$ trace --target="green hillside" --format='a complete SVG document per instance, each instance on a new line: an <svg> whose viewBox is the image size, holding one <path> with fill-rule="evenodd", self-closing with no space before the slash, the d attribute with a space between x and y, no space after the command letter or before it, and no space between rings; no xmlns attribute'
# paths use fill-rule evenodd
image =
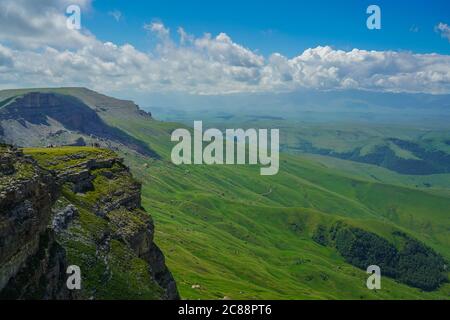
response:
<svg viewBox="0 0 450 320"><path fill-rule="evenodd" d="M183 125L157 121L147 116L142 116L132 103L107 97L85 89L70 89L64 93L59 89L57 93L74 95L93 109L108 126L120 129L123 133L145 144L160 157L149 157L128 148L120 148L116 150L132 169L134 176L142 182L142 204L153 217L155 224L155 240L164 253L168 267L172 271L182 298L187 299L421 299L448 299L450 295L450 284L444 280L449 277L445 266L450 259L450 198L444 175L416 177L403 175L375 166L318 156L281 154L279 175L271 176L260 176L259 166L174 166L169 159L173 144L169 141L171 132ZM363 267L381 255L387 247L396 260L392 267L401 270L402 274L389 273L382 278L382 290L371 291L366 288L367 275ZM433 179L435 185L418 187L414 185L428 183L428 178Z"/></svg>
<svg viewBox="0 0 450 320"><path fill-rule="evenodd" d="M143 204L154 216L157 230L156 239L165 253L168 263L177 281L182 297L187 299L206 298L269 298L290 299L341 298L361 299L392 298L397 299L414 298L449 298L450 285L446 284L435 292L425 292L384 278L383 290L376 292L369 291L365 286L366 272L348 264L336 250L318 244L311 239L319 224L331 225L338 220L379 235L396 244L394 231L402 231L425 243L446 258L450 259L449 214L450 198L409 188L367 181L342 175L334 170L299 156L282 155L279 175L261 178L258 167L240 166L173 166L168 157L171 147L169 134L176 126L159 122L129 121L123 122L117 119L105 118L107 122L148 143L164 158L160 161L150 161L140 156L126 155L135 173L143 183Z"/></svg>

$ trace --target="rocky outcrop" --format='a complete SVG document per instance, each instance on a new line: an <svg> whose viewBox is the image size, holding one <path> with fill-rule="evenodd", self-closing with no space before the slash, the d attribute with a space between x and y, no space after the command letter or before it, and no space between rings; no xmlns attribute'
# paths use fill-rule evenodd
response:
<svg viewBox="0 0 450 320"><path fill-rule="evenodd" d="M53 176L38 167L35 161L25 156L19 151L3 145L0 149L0 162L3 168L0 175L0 296L4 298L44 298L53 299L70 297L70 293L65 290L61 276L65 266L64 250L54 241L54 232L47 226L51 216L51 207L58 194L57 184Z"/></svg>
<svg viewBox="0 0 450 320"><path fill-rule="evenodd" d="M148 272L149 284L141 286L146 290L154 290L148 297L162 299L179 299L174 279L165 264L163 255L153 241L154 227L151 217L141 206L140 184L133 179L127 167L109 151L85 153L69 150L62 155L56 156L50 153L37 161L12 147L0 146L0 298L17 299L80 299L110 297L104 291L114 283L115 288L125 281L136 281L134 271L120 263L124 255L134 256L123 263L145 263L148 267L138 272ZM69 291L65 286L66 269L69 264L83 264L87 286L80 292ZM98 281L89 281L94 270L103 270ZM116 296L123 298L129 298L125 289L122 297L120 289Z"/></svg>
<svg viewBox="0 0 450 320"><path fill-rule="evenodd" d="M65 273L67 268L66 253L64 249L55 239L55 235L52 230L48 230L39 236L39 241L37 242L36 251L32 253L30 252L26 259L22 264L21 268L10 278L6 286L0 292L0 299L34 299L32 300L44 299L48 300L53 299L67 300L76 298L76 293L69 291L66 287L66 280Z"/></svg>
<svg viewBox="0 0 450 320"><path fill-rule="evenodd" d="M179 296L175 280L165 264L165 258L161 250L152 242L152 246L148 252L145 256L148 262L150 260L151 270L152 274L161 287L165 288L165 296L169 299L179 299Z"/></svg>
<svg viewBox="0 0 450 320"><path fill-rule="evenodd" d="M131 174L128 168L123 164L123 160L116 157L104 157L106 158L88 159L79 158L80 162L57 175L64 184L68 182L75 186L71 189L75 192L82 190L81 186L86 185L86 181L92 182L99 175L116 184L107 191L100 194L91 208L93 213L107 221L109 226L108 231L103 234L99 247L99 251L106 255L109 250L110 239L116 239L126 244L137 256L148 263L152 277L164 290L164 299L178 299L179 297L176 285L172 275L165 264L164 256L153 240L154 234L154 226L151 217L144 210L141 205L141 184L131 178ZM80 155L71 155L72 160L73 158Z"/></svg>
<svg viewBox="0 0 450 320"><path fill-rule="evenodd" d="M123 207L129 210L133 210L141 207L141 203L140 186L131 185L129 189L125 191L123 190L119 190L112 194L101 198L99 202L95 205L93 209L96 214L100 216L104 217L110 212L117 209Z"/></svg>
<svg viewBox="0 0 450 320"><path fill-rule="evenodd" d="M79 213L77 208L74 205L70 204L65 207L61 209L57 210L53 210L53 217L51 225L53 230L58 233L62 231L63 230L67 229L68 225L77 217Z"/></svg>
<svg viewBox="0 0 450 320"><path fill-rule="evenodd" d="M86 145L86 140L93 142L100 143L104 146L113 145L129 149L143 155L158 158L158 154L144 143L121 130L107 124L100 116L102 109L93 108L77 97L53 92L35 92L31 91L14 97L0 108L0 138L9 143L26 147L35 146L62 145L74 145L79 146ZM132 109L134 114L144 119L151 120L151 116L134 105L131 107L129 102L109 98L107 102L116 101L117 107L105 109L108 113L112 114L126 110Z"/></svg>
<svg viewBox="0 0 450 320"><path fill-rule="evenodd" d="M168 269L165 263L165 258L162 252L153 242L154 232L154 227L153 222L149 215L139 211L135 212L139 220L123 219L121 211L110 211L107 216L116 231L113 233L112 237L120 240L128 244L136 254L136 255L149 263L151 273L153 277L160 286L165 289L165 297L168 299L178 299L179 296L174 278Z"/></svg>

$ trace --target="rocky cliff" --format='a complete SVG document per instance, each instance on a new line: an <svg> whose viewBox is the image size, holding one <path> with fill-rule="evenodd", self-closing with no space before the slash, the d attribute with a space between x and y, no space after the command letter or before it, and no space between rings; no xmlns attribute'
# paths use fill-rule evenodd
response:
<svg viewBox="0 0 450 320"><path fill-rule="evenodd" d="M0 146L0 298L14 299L175 299L179 297L174 279L165 264L163 255L153 241L154 227L150 215L143 210L140 201L140 184L134 180L128 169L116 155L107 150L81 147L30 149L23 152L8 146ZM66 286L66 270L69 265L77 265L81 271L82 285L81 290L68 290Z"/></svg>
<svg viewBox="0 0 450 320"><path fill-rule="evenodd" d="M125 149L146 156L158 158L158 156L148 145L143 143L121 130L106 123L102 116L109 117L115 115L120 118L133 116L136 118L151 121L151 115L146 113L130 102L106 97L84 89L77 89L76 92L81 98L64 91L47 92L25 91L15 91L8 93L10 91L0 91L0 140L7 143L23 147L57 145L74 145L81 146L94 144L116 150ZM3 100L5 94L10 97Z"/></svg>
<svg viewBox="0 0 450 320"><path fill-rule="evenodd" d="M52 175L38 167L35 161L25 156L19 151L5 146L1 146L0 153L0 290L0 298L70 298L72 294L64 289L63 273L66 265L65 252L55 240L53 231L47 227L51 217L51 208L58 195L56 181Z"/></svg>

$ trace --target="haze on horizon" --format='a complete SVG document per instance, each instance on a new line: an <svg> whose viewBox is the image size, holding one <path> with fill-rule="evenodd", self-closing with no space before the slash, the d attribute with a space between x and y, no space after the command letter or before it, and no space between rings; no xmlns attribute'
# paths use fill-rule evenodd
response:
<svg viewBox="0 0 450 320"><path fill-rule="evenodd" d="M149 8L143 3L128 5L103 1L77 0L51 0L44 2L3 0L0 4L0 89L23 87L62 86L84 86L105 93L128 98L143 97L140 101L153 94L216 95L235 93L262 93L293 92L306 89L329 90L366 90L378 92L400 92L450 94L450 17L447 3L439 1L428 4L421 2L409 5L410 16L391 17L404 9L401 3L394 5L381 1L383 30L369 31L365 25L365 4L349 3L346 8L337 5L334 1L324 2L323 11L317 11L317 6L305 3L305 9L295 8L300 20L299 25L289 25L282 21L282 14L293 15L286 3L280 3L271 15L270 10L274 5L258 9L262 17L253 19L249 14L252 8L249 4L240 7L234 29L217 11L221 7L226 14L237 7L236 3L213 6L191 15L190 20L181 16L183 6L179 2L169 11L156 7ZM81 6L82 30L67 30L65 10L70 3ZM327 27L327 13L348 20L337 20L332 31ZM413 40L408 48L403 38L420 41L425 49L419 50ZM218 20L216 24L205 16L209 13ZM334 36L327 39L327 31ZM270 23L274 25L273 29L267 28ZM307 14L315 18L306 19ZM200 9L198 4L192 9ZM399 21L394 27L392 22Z"/></svg>

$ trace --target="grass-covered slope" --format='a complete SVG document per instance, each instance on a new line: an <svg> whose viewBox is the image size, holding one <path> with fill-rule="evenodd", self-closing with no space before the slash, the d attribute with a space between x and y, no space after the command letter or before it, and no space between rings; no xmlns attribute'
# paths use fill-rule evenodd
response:
<svg viewBox="0 0 450 320"><path fill-rule="evenodd" d="M165 119L172 119L191 125L194 120L201 119L206 126L222 129L230 127L257 128L280 128L280 147L284 152L295 153L309 153L328 156L338 159L345 159L355 162L376 165L402 174L415 175L446 174L450 173L450 133L448 126L429 121L428 116L446 119L450 109L446 107L449 102L440 101L441 105L435 111L440 110L433 116L434 111L426 107L420 111L421 107L407 111L403 109L394 108L387 112L379 109L368 112L368 106L346 109L352 105L350 101L336 108L330 108L336 101L330 100L320 106L306 110L303 109L305 101L300 101L289 108L289 112L279 104L263 107L259 104L246 104L240 108L230 105L225 108L219 108L214 104L207 110L200 107L188 111L174 108L156 108L156 116ZM420 120L419 122L408 119L409 115ZM380 119L380 115L389 117L388 121ZM401 109L401 118L394 116ZM414 102L420 106L420 98ZM355 118L355 113L363 112Z"/></svg>
<svg viewBox="0 0 450 320"><path fill-rule="evenodd" d="M300 156L282 155L279 175L269 177L259 176L259 167L237 166L173 166L168 158L171 146L169 134L176 126L157 122L125 121L110 118L109 123L119 127L130 134L151 144L165 158L159 162L129 155L127 159L143 183L143 204L154 215L157 228L156 239L163 249L176 279L183 298L269 298L302 299L326 298L341 299L414 298L449 298L450 284L444 284L438 290L427 292L397 282L391 278L383 277L383 289L377 292L367 290L365 283L367 276L364 271L347 263L345 257L332 247L323 246L313 241L314 232L320 224L330 225L339 220L382 237L395 246L400 246L394 235L400 231L424 243L446 259L450 259L449 214L450 198L409 188L380 183L347 176Z"/></svg>
<svg viewBox="0 0 450 320"><path fill-rule="evenodd" d="M338 170L345 165L333 166L309 157L281 154L279 175L262 177L257 166L174 166L170 160L170 133L181 125L158 122L148 117L136 116L140 113L120 111L121 100L113 101L115 108L107 109L106 97L71 89L71 93L95 109L106 123L145 143L162 158L150 158L126 149L119 151L143 185L143 206L151 213L156 225L155 240L162 249L179 288L182 298L191 299L203 298L216 299L227 297L238 299L327 299L448 299L450 295L450 284L439 282L439 288L425 291L419 288L420 284L407 282L404 278L384 275L381 290L371 291L366 288L367 274L356 261L367 261L358 253L355 260L352 250L346 251L332 241L326 244L317 242L317 231L321 226L328 231L338 223L361 231L371 239L384 239L379 243L387 243L399 252L403 252L404 241L399 240L398 234L403 234L426 247L425 253L435 257L440 256L448 262L450 258L450 199L443 183L442 190L424 191L406 186L414 180L400 178L384 171L376 174L382 174L396 185L384 183L368 174L362 174L353 168ZM90 195L79 200L88 203ZM417 249L407 257L415 257ZM103 103L101 108L94 107Z"/></svg>

